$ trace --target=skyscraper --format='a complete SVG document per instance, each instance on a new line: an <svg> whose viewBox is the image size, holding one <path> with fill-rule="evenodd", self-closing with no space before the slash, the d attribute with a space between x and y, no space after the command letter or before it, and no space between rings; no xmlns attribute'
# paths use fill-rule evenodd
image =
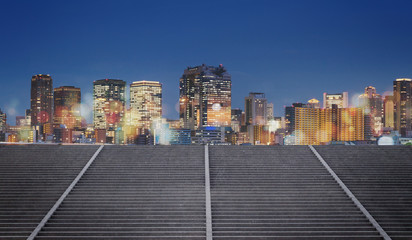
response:
<svg viewBox="0 0 412 240"><path fill-rule="evenodd" d="M267 100L264 93L250 92L248 97L245 97L245 102L246 124L248 125L265 125L267 122Z"/></svg>
<svg viewBox="0 0 412 240"><path fill-rule="evenodd" d="M53 83L52 79L50 75L39 74L32 76L31 82L31 126L35 128L38 135L39 133L39 139L45 140L45 134L52 134L53 115L54 111L53 104Z"/></svg>
<svg viewBox="0 0 412 240"><path fill-rule="evenodd" d="M388 95L390 96L385 96L384 101L384 127L386 128L390 128L394 129L394 96L392 96Z"/></svg>
<svg viewBox="0 0 412 240"><path fill-rule="evenodd" d="M347 108L348 106L348 92L344 92L342 93L332 94L324 93L323 96L323 108L332 108L333 103L334 104L338 106L338 108Z"/></svg>
<svg viewBox="0 0 412 240"><path fill-rule="evenodd" d="M80 88L76 88L72 86L63 86L54 89L54 124L58 127L61 125L65 125L65 128L72 129L81 127L81 115L80 111L81 99L81 93Z"/></svg>
<svg viewBox="0 0 412 240"><path fill-rule="evenodd" d="M0 132L4 132L6 131L7 121L7 117L5 112L4 114L0 108Z"/></svg>
<svg viewBox="0 0 412 240"><path fill-rule="evenodd" d="M130 101L131 121L131 125L137 126L139 128L150 129L154 121L161 119L162 115L162 84L158 82L152 81L135 81L130 86Z"/></svg>
<svg viewBox="0 0 412 240"><path fill-rule="evenodd" d="M267 111L266 109L267 115L267 119L268 121L274 119L274 104L272 103L267 103Z"/></svg>
<svg viewBox="0 0 412 240"><path fill-rule="evenodd" d="M365 116L369 116L367 120L370 121L365 123L370 129L365 129L366 132L370 130L373 136L378 136L381 134L383 125L383 103L381 95L377 94L375 88L371 86L365 87L365 93L360 95L358 98L359 100L359 106L364 110Z"/></svg>
<svg viewBox="0 0 412 240"><path fill-rule="evenodd" d="M231 125L231 77L221 64L217 67L204 65L193 67L188 67L180 79L180 96L179 100L180 112L180 117L181 127L188 128L192 130L208 126L214 126L218 127Z"/></svg>
<svg viewBox="0 0 412 240"><path fill-rule="evenodd" d="M104 129L108 131L113 131L118 130L119 127L122 127L123 121L123 117L125 109L125 92L126 82L122 80L110 79L95 80L93 84L94 90L94 107L93 105L94 113L94 125L95 129ZM114 138L114 135L109 137Z"/></svg>
<svg viewBox="0 0 412 240"><path fill-rule="evenodd" d="M412 79L404 78L400 78L393 82L394 106L394 122L395 130L399 131L402 136L406 136L411 133L412 129Z"/></svg>
<svg viewBox="0 0 412 240"><path fill-rule="evenodd" d="M242 110L238 108L231 110L231 126L233 131L236 132L240 132L242 120Z"/></svg>

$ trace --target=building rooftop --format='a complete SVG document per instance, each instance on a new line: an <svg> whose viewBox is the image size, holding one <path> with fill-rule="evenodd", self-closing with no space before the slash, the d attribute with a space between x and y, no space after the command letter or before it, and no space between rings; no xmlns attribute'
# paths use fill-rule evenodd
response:
<svg viewBox="0 0 412 240"><path fill-rule="evenodd" d="M384 239L412 239L412 148L407 146L203 146L196 145L178 146L56 145L34 144L28 145L0 145L0 239L213 239Z"/></svg>

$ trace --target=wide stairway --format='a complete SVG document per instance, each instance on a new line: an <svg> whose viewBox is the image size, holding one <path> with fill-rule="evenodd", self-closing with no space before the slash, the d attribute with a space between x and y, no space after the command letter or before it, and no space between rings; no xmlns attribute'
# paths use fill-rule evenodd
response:
<svg viewBox="0 0 412 240"><path fill-rule="evenodd" d="M206 233L205 227L204 146L105 146L89 169L40 233L36 239L69 239L74 240L91 239L205 239Z"/></svg>
<svg viewBox="0 0 412 240"><path fill-rule="evenodd" d="M26 239L36 227L39 223L81 170L97 149L99 146L69 146L47 145L0 145L0 239Z"/></svg>
<svg viewBox="0 0 412 240"><path fill-rule="evenodd" d="M316 146L317 150L345 184L354 194L388 234L393 239L412 239L412 148L407 146Z"/></svg>
<svg viewBox="0 0 412 240"><path fill-rule="evenodd" d="M276 147L258 146L211 146L210 151L211 195L213 227L213 239L341 239L380 239L379 234L366 218L343 191L307 146L280 146Z"/></svg>
<svg viewBox="0 0 412 240"><path fill-rule="evenodd" d="M99 149L98 145L0 145L0 240L26 239L32 234L36 239L47 240L67 239L74 240L99 239L170 239L204 239L212 233L212 238L217 240L254 239L381 239L387 233L391 239L412 240L412 148L405 146L316 146L315 149L342 181L360 202L357 207L327 169L308 146L207 146L210 161L206 161L205 146L124 146L106 145ZM69 186L74 186L61 203L58 207L56 203ZM56 210L49 219L44 218L54 205ZM374 220L383 228L373 224ZM206 206L210 197L212 203ZM360 204L372 215L364 211ZM208 219L211 213L211 226ZM39 222L47 219L44 225ZM84 175L78 175L85 169Z"/></svg>

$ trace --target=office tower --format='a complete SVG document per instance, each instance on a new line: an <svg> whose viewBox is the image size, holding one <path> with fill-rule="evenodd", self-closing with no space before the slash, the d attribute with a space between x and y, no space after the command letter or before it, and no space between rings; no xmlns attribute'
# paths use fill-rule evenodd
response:
<svg viewBox="0 0 412 240"><path fill-rule="evenodd" d="M231 112L231 126L233 131L236 132L240 132L242 120L242 110L238 108L236 109L232 109Z"/></svg>
<svg viewBox="0 0 412 240"><path fill-rule="evenodd" d="M248 97L245 97L245 102L246 124L248 125L265 125L267 122L267 100L264 93L250 92Z"/></svg>
<svg viewBox="0 0 412 240"><path fill-rule="evenodd" d="M411 135L412 127L412 79L404 78L400 78L393 82L394 110L394 122L395 130L400 132L401 136L406 137L407 135Z"/></svg>
<svg viewBox="0 0 412 240"><path fill-rule="evenodd" d="M380 136L382 131L383 123L382 125L383 119L383 103L381 95L377 94L375 88L371 86L365 87L365 93L360 95L358 98L359 100L359 105L364 111L366 118L367 116L367 121L365 121L365 125L371 129L365 129L365 131L371 131L372 136Z"/></svg>
<svg viewBox="0 0 412 240"><path fill-rule="evenodd" d="M299 108L306 107L306 104L300 103L293 103L292 106L289 106L285 107L285 120L286 134L288 135L293 134L293 133L295 130L295 108L299 107L301 107Z"/></svg>
<svg viewBox="0 0 412 240"><path fill-rule="evenodd" d="M110 79L95 80L93 84L93 89L94 93L93 95L94 125L95 129L104 129L108 131L115 131L122 127L125 108L125 92L126 84L123 80ZM114 133L106 132L107 137L114 138ZM99 139L102 139L102 135L103 131L99 131Z"/></svg>
<svg viewBox="0 0 412 240"><path fill-rule="evenodd" d="M267 119L268 121L273 119L274 117L274 107L273 103L267 103L267 111L266 109L267 115Z"/></svg>
<svg viewBox="0 0 412 240"><path fill-rule="evenodd" d="M181 127L193 130L208 126L230 126L231 114L231 77L221 64L217 67L204 65L193 67L188 67L180 79L180 90L179 107Z"/></svg>
<svg viewBox="0 0 412 240"><path fill-rule="evenodd" d="M309 100L308 99L307 107L310 108L320 108L320 104L319 100L318 100L314 98Z"/></svg>
<svg viewBox="0 0 412 240"><path fill-rule="evenodd" d="M50 75L39 74L32 76L31 82L31 126L35 128L37 133L40 137L37 139L45 140L46 135L52 134L53 115L54 111L53 104L53 81Z"/></svg>
<svg viewBox="0 0 412 240"><path fill-rule="evenodd" d="M151 129L152 124L153 122L161 119L162 115L162 84L158 82L152 81L135 81L130 86L130 101L131 121L131 125L137 126L138 128Z"/></svg>
<svg viewBox="0 0 412 240"><path fill-rule="evenodd" d="M331 112L331 109L309 108L295 107L295 124L294 128L295 142L296 145L317 145L328 142L332 139L332 126L328 124L332 122L331 118L332 114L326 114L326 112Z"/></svg>
<svg viewBox="0 0 412 240"><path fill-rule="evenodd" d="M386 128L390 128L394 129L394 96L385 96L384 101L384 127Z"/></svg>
<svg viewBox="0 0 412 240"><path fill-rule="evenodd" d="M348 92L344 92L342 93L332 94L324 93L323 96L323 108L332 108L333 103L334 104L338 106L338 108L347 108L348 106Z"/></svg>
<svg viewBox="0 0 412 240"><path fill-rule="evenodd" d="M307 145L312 144L314 145L325 144L331 141L360 141L364 140L364 118L363 109L359 108L338 108L335 104L330 108L325 109L307 108L301 108L299 107L295 108L295 144L300 145Z"/></svg>
<svg viewBox="0 0 412 240"><path fill-rule="evenodd" d="M6 113L2 112L1 108L0 110L0 132L4 132L3 133L6 131L7 123L7 117Z"/></svg>
<svg viewBox="0 0 412 240"><path fill-rule="evenodd" d="M64 128L71 129L77 128L81 128L81 115L80 111L81 99L81 93L80 89L72 86L63 86L54 89L54 121L55 127L60 128L60 125L64 125Z"/></svg>

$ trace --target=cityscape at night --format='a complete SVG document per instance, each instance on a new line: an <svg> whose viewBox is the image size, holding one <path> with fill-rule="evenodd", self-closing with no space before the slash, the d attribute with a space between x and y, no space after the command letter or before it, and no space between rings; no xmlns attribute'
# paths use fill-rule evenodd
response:
<svg viewBox="0 0 412 240"><path fill-rule="evenodd" d="M355 106L349 103L350 96L348 92L334 93L323 93L323 99L310 99L306 102L296 102L284 107L284 114L278 117L274 113L274 103L268 102L264 92L251 92L244 99L244 108L232 108L232 82L230 73L223 65L213 66L203 64L185 69L179 81L179 119L167 119L162 114L162 83L155 81L136 81L127 86L126 81L117 79L103 79L93 81L93 122L89 124L82 114L81 89L74 86L60 86L54 89L52 76L48 74L39 74L32 76L30 106L22 116L16 116L16 124L11 125L6 112L1 112L1 141L6 142L44 143L119 144L158 145L193 144L232 145L317 145L340 144L352 145L367 144L393 145L402 144L412 144L412 78L398 78L393 81L393 90L391 95L380 95L374 86L366 86L363 94L358 95Z"/></svg>
<svg viewBox="0 0 412 240"><path fill-rule="evenodd" d="M119 240L123 239L138 240L203 240L362 239L409 240L412 236L412 0L356 0L341 1L319 0L228 0L192 1L90 0L84 1L1 1L0 14L0 151L0 240Z"/></svg>

